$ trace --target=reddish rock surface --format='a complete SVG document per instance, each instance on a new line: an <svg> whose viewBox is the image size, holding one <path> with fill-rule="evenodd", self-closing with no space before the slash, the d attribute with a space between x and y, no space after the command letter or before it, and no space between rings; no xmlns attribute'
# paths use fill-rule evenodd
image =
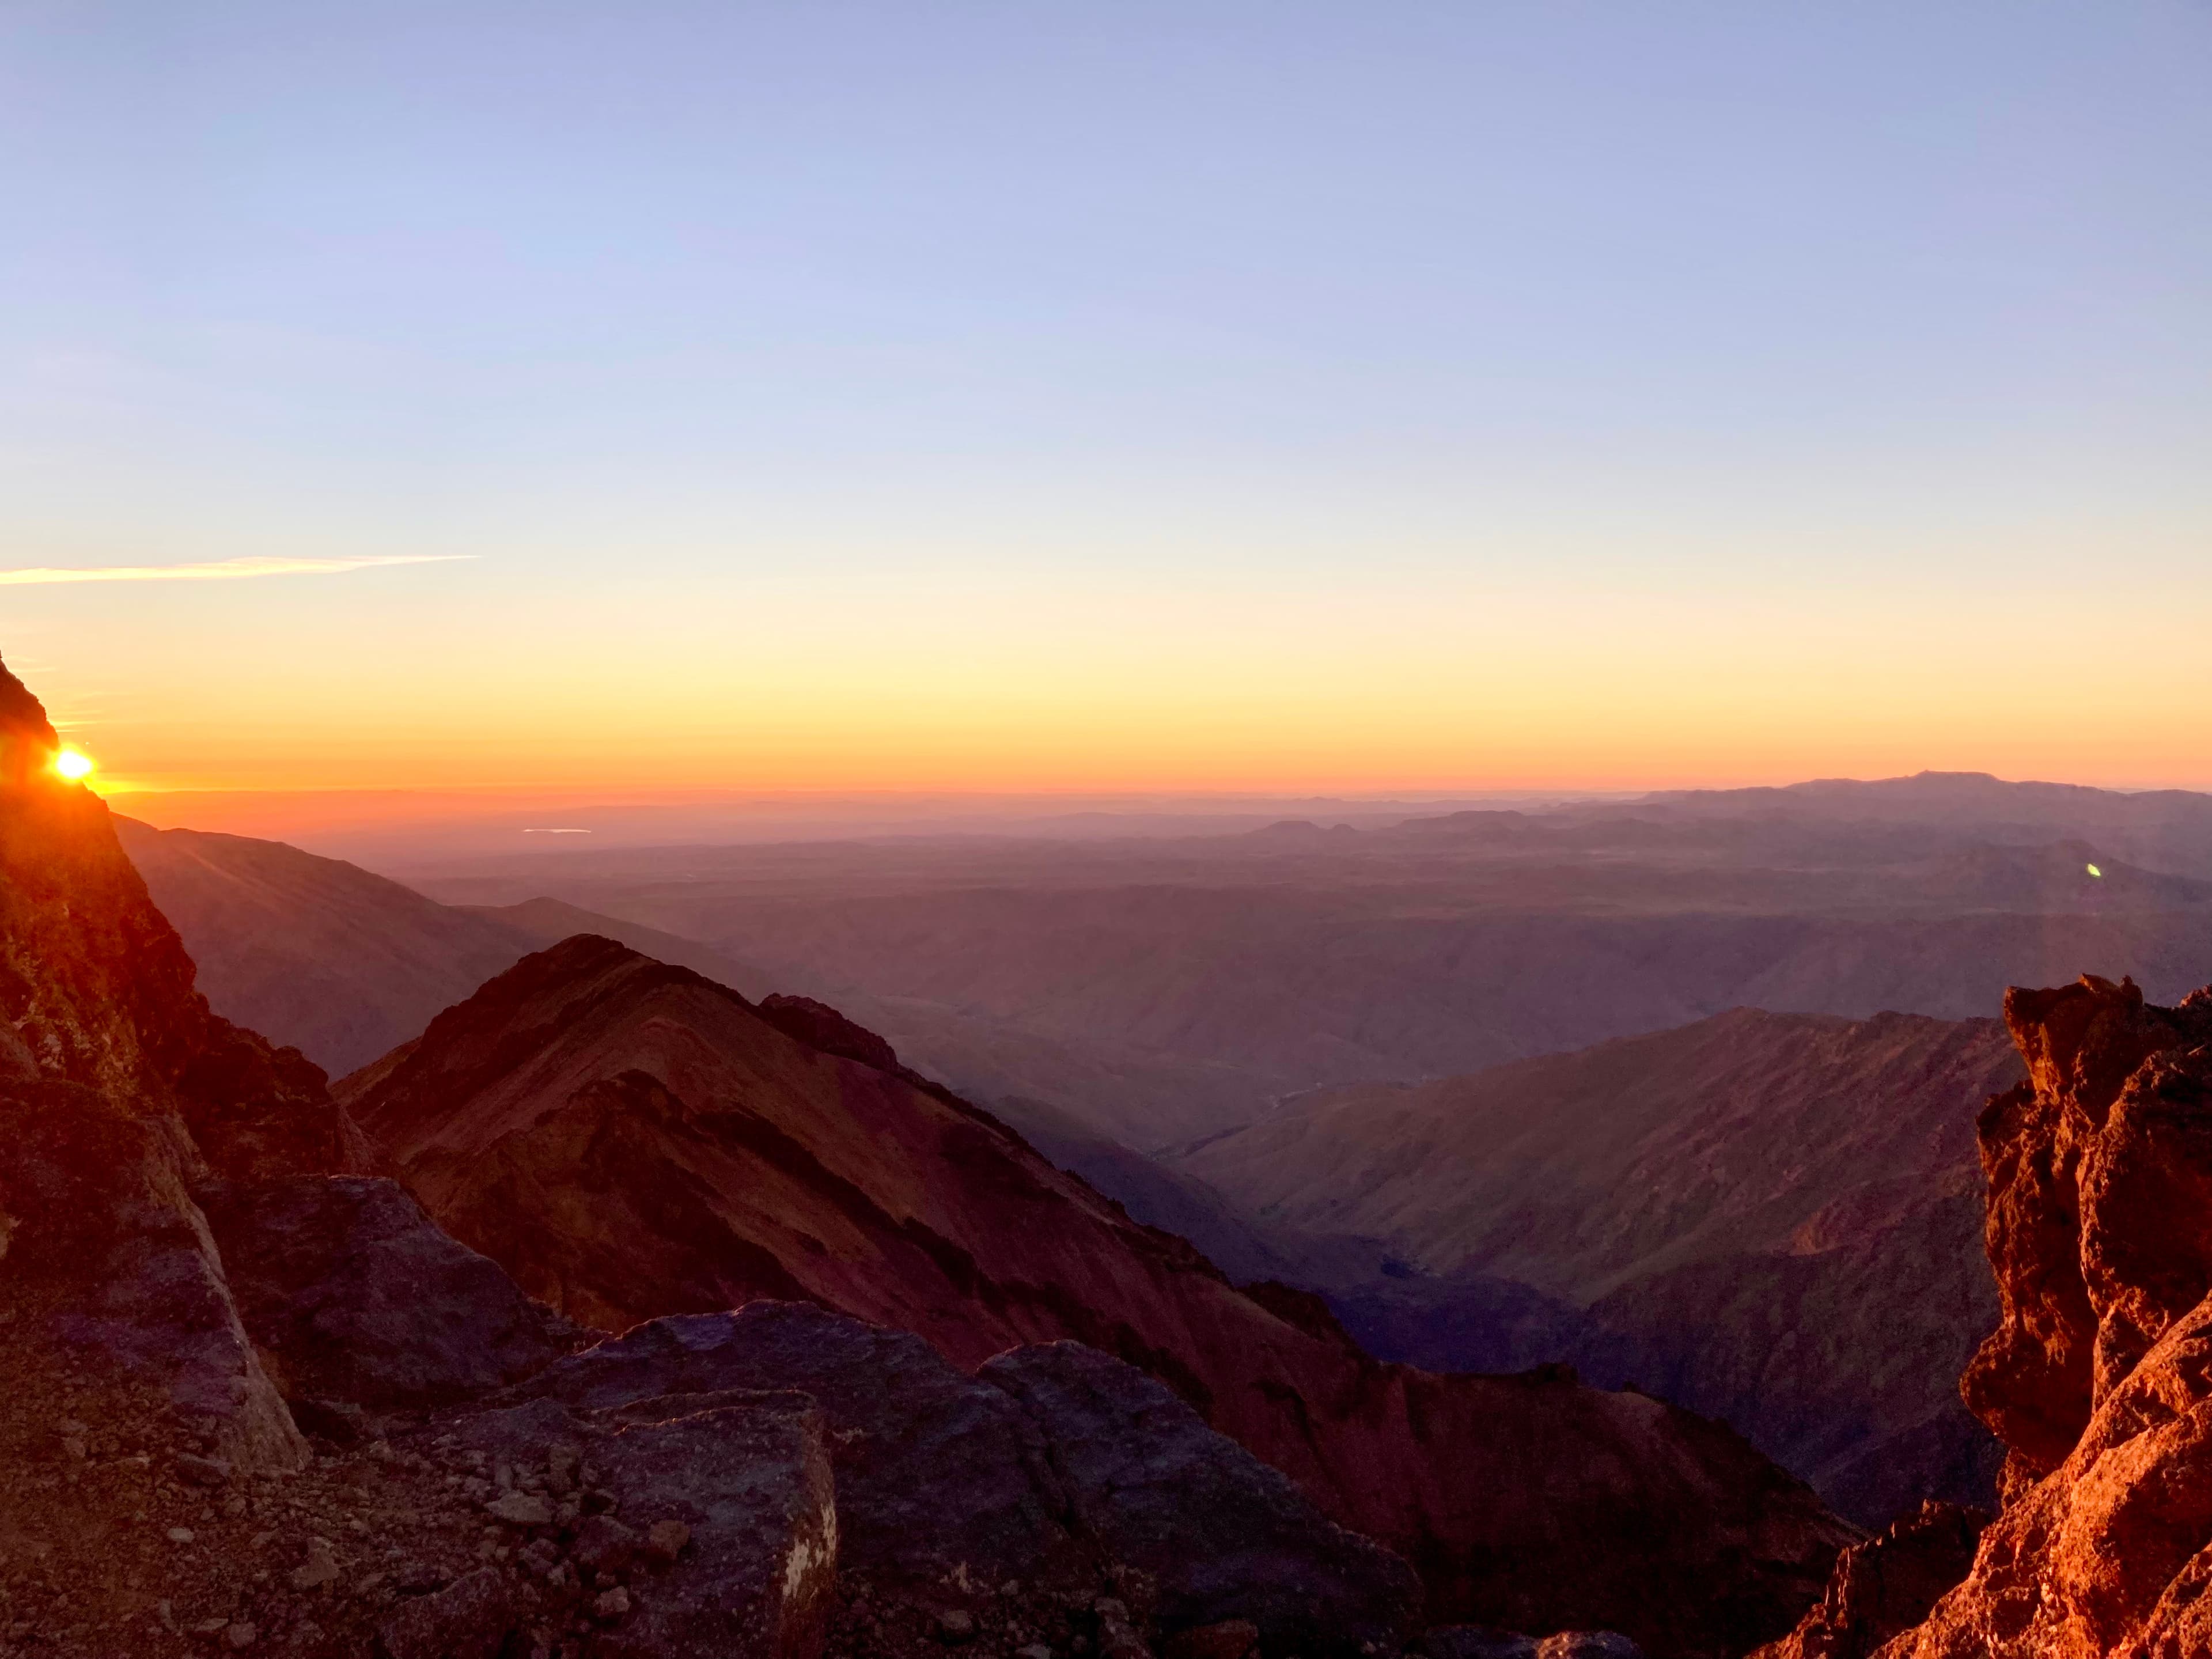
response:
<svg viewBox="0 0 2212 1659"><path fill-rule="evenodd" d="M1827 1593L1790 1637L1758 1650L1752 1659L1867 1659L1891 1638L1920 1624L1940 1597L1962 1581L1973 1562L1977 1542L1989 1518L1985 1513L1950 1504L1930 1502L1876 1536L1846 1549L1839 1557Z"/></svg>
<svg viewBox="0 0 2212 1659"><path fill-rule="evenodd" d="M2086 977L2072 987L2008 994L2005 1016L2030 1070L2029 1081L1991 1100L1979 1123L1989 1194L1987 1237L2004 1314L1963 1379L1967 1400L2008 1445L2005 1509L1984 1534L1971 1571L1918 1625L1880 1648L1881 1659L2180 1659L2212 1651L2212 992L2199 992L2173 1009L2148 1006L2135 986Z"/></svg>
<svg viewBox="0 0 2212 1659"><path fill-rule="evenodd" d="M295 1176L250 1183L209 1182L194 1193L222 1252L222 1266L245 1328L295 1410L319 1406L325 1424L333 1408L389 1409L450 1404L516 1382L603 1334L580 1329L523 1294L496 1264L444 1233L396 1182L385 1178Z"/></svg>
<svg viewBox="0 0 2212 1659"><path fill-rule="evenodd" d="M1979 1125L1990 1199L1986 1237L2002 1297L2002 1325L1976 1354L1961 1385L1968 1402L2008 1445L2008 1489L2018 1490L2048 1474L2069 1455L2100 1400L2130 1373L2166 1327L2212 1288L2212 1158L2205 1125L2143 1067L2153 1055L2196 1048L2212 1039L2212 999L2199 994L2175 1010L2149 1006L2134 985L2085 977L2072 987L2008 992L2005 1014L2031 1078L1989 1103Z"/></svg>
<svg viewBox="0 0 2212 1659"><path fill-rule="evenodd" d="M819 1010L783 1007L773 1021L733 992L605 940L581 936L526 960L435 1020L422 1036L345 1083L341 1091L439 1222L573 1319L615 1329L653 1315L720 1310L761 1296L810 1300L874 1322L915 1330L963 1368L1011 1346L1072 1337L1152 1373L1218 1429L1290 1475L1339 1523L1389 1544L1421 1570L1435 1618L1478 1617L1513 1628L1612 1626L1633 1633L1657 1655L1736 1651L1788 1629L1850 1534L1809 1493L1723 1428L1639 1395L1592 1391L1559 1371L1515 1377L1443 1377L1367 1360L1320 1308L1273 1308L1237 1291L1182 1240L1140 1226L984 1113L907 1074L848 1055L883 1056ZM833 1042L829 1054L780 1029L786 1021Z"/></svg>

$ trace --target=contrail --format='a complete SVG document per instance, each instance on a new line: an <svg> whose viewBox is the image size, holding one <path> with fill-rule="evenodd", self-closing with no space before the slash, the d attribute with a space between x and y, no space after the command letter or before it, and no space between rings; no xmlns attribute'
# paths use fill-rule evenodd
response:
<svg viewBox="0 0 2212 1659"><path fill-rule="evenodd" d="M40 567L0 569L0 586L123 581L191 580L227 580L272 576L337 574L373 568L457 561L475 556L465 555L416 555L325 558L254 556L179 565L62 568Z"/></svg>

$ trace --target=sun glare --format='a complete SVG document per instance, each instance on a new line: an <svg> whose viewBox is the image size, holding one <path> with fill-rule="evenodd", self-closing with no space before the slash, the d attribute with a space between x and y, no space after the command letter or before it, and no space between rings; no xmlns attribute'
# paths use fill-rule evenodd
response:
<svg viewBox="0 0 2212 1659"><path fill-rule="evenodd" d="M65 747L57 754L52 763L52 767L57 775L66 781L77 781L88 777L95 769L95 762L78 750Z"/></svg>

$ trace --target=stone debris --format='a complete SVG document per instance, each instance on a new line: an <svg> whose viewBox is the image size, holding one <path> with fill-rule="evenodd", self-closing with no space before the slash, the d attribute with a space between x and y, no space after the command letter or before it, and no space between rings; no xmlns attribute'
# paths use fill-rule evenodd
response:
<svg viewBox="0 0 2212 1659"><path fill-rule="evenodd" d="M554 1508L544 1496L508 1491L485 1504L485 1511L499 1520L518 1528L543 1527L554 1524Z"/></svg>

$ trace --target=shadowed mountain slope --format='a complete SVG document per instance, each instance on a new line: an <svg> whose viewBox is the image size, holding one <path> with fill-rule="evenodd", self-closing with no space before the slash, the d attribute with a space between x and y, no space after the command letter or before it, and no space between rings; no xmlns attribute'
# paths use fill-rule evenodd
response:
<svg viewBox="0 0 2212 1659"><path fill-rule="evenodd" d="M1338 1521L1397 1547L1422 1571L1436 1618L1475 1615L1518 1628L1610 1626L1635 1633L1654 1653L1723 1653L1788 1625L1846 1533L1798 1486L1724 1430L1639 1395L1600 1393L1559 1375L1446 1378L1368 1360L1312 1298L1277 1290L1241 1294L1183 1241L1140 1226L985 1114L896 1067L879 1041L813 1004L753 1004L696 975L586 936L524 960L342 1090L437 1219L571 1316L599 1325L731 1305L763 1295L805 1299L919 1332L957 1363L972 1364L1011 1344L1073 1336L1151 1370L1220 1429L1296 1479Z"/></svg>
<svg viewBox="0 0 2212 1659"><path fill-rule="evenodd" d="M1994 1291L1978 1245L1981 1202L1972 1127L1978 1103L2020 1074L2001 1025L1888 1014L1864 1021L1740 1010L1685 1028L1423 1085L1376 1085L1319 1093L1262 1123L1196 1145L1180 1161L1267 1225L1372 1237L1421 1272L1337 1292L1346 1323L1378 1353L1441 1367L1569 1357L1601 1381L1630 1381L1731 1421L1859 1520L1879 1524L1929 1496L1986 1499L1994 1465L1989 1443L1958 1402L1954 1382L1972 1332L1994 1310Z"/></svg>

